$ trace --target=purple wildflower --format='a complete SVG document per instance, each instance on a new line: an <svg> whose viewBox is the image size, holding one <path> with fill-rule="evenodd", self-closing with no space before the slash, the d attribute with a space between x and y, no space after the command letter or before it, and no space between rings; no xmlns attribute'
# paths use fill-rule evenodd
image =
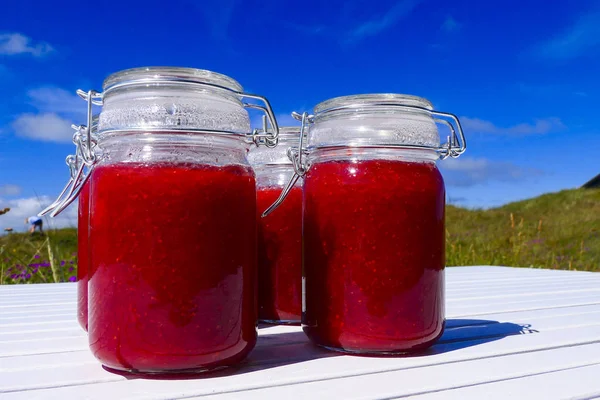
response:
<svg viewBox="0 0 600 400"><path fill-rule="evenodd" d="M17 274L12 274L11 273L10 278L14 280L15 279L17 279L19 275Z"/></svg>
<svg viewBox="0 0 600 400"><path fill-rule="evenodd" d="M68 262L72 265L73 263L74 265L74 261L73 261Z"/></svg>
<svg viewBox="0 0 600 400"><path fill-rule="evenodd" d="M26 279L30 279L32 275L30 274L32 273L28 273L23 277Z"/></svg>
<svg viewBox="0 0 600 400"><path fill-rule="evenodd" d="M70 278L69 276L69 281L72 282L76 282L77 280L76 276L71 276Z"/></svg>
<svg viewBox="0 0 600 400"><path fill-rule="evenodd" d="M39 259L40 257L40 255L39 254L35 254L34 257L35 259Z"/></svg>
<svg viewBox="0 0 600 400"><path fill-rule="evenodd" d="M48 262L43 262L45 263L41 263L40 266L43 267L50 267L50 263Z"/></svg>
<svg viewBox="0 0 600 400"><path fill-rule="evenodd" d="M74 267L70 267L68 270L69 272L73 272L74 271Z"/></svg>
<svg viewBox="0 0 600 400"><path fill-rule="evenodd" d="M66 263L67 262L63 260L61 261L60 262L60 266L64 266Z"/></svg>

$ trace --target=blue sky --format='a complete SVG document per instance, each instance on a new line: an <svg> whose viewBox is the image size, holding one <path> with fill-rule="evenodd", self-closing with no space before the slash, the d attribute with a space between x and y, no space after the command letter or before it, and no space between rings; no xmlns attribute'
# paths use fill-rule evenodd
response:
<svg viewBox="0 0 600 400"><path fill-rule="evenodd" d="M267 95L284 125L291 111L308 111L320 101L339 95L379 92L407 93L429 98L437 109L460 115L470 147L461 159L441 162L451 202L473 207L490 207L552 191L577 187L599 173L600 125L596 119L600 102L600 1L555 2L541 1L439 1L435 0L294 2L276 1L189 1L69 2L23 1L6 3L0 17L0 207L9 206L15 211L1 217L0 229L7 225L22 229L21 219L58 193L68 174L63 158L72 151L70 122L83 122L84 103L73 95L76 89L101 89L102 80L110 73L130 67L157 65L189 66L217 71L235 77L248 91ZM56 223L64 225L74 224L74 210L70 210Z"/></svg>

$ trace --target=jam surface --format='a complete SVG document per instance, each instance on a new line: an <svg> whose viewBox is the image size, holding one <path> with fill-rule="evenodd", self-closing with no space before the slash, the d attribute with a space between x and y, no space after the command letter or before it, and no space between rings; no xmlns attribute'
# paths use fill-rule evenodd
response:
<svg viewBox="0 0 600 400"><path fill-rule="evenodd" d="M300 323L302 292L301 286L302 216L302 187L295 187L291 190L283 203L274 211L266 217L261 217L262 212L275 202L281 193L282 188L258 188L257 192L258 244L258 319L265 322L277 322Z"/></svg>
<svg viewBox="0 0 600 400"><path fill-rule="evenodd" d="M388 160L346 161L327 161L313 164L305 177L303 221L304 237L304 276L306 288L306 308L303 323L304 330L312 341L320 345L344 351L364 353L399 353L424 348L432 344L442 334L444 322L444 288L445 242L444 219L445 194L443 179L434 164Z"/></svg>
<svg viewBox="0 0 600 400"><path fill-rule="evenodd" d="M256 343L256 196L254 175L249 167L159 163L145 164L122 163L97 167L92 177L90 224L91 255L89 285L89 337L91 350L102 363L114 369L149 373L199 371L235 364L248 354Z"/></svg>
<svg viewBox="0 0 600 400"><path fill-rule="evenodd" d="M78 321L82 328L87 331L88 329L88 267L89 256L88 239L89 215L89 178L81 189L78 199L78 221L77 238L78 242L77 257L78 261L77 272L77 313Z"/></svg>

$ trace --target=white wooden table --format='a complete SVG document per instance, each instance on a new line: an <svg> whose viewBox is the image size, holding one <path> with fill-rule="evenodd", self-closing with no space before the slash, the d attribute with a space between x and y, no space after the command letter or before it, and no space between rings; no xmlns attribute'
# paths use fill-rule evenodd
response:
<svg viewBox="0 0 600 400"><path fill-rule="evenodd" d="M75 284L0 286L0 400L28 399L171 399L175 398L234 399L379 399L410 397L420 399L584 399L600 397L600 273L522 269L498 267L459 267L447 269L447 329L439 342L425 355L400 358L375 358L348 356L324 351L311 345L298 327L261 327L257 346L243 366L208 376L184 380L153 380L128 378L105 371L88 350L86 336L77 324L75 316Z"/></svg>

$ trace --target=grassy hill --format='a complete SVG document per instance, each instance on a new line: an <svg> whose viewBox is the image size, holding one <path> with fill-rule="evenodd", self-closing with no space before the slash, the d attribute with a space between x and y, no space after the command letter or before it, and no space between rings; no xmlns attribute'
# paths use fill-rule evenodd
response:
<svg viewBox="0 0 600 400"><path fill-rule="evenodd" d="M600 190L586 189L576 189L553 193L487 210L470 210L451 206L447 206L447 265L476 265L487 264L528 267L600 271Z"/></svg>
<svg viewBox="0 0 600 400"><path fill-rule="evenodd" d="M600 190L583 190L579 189L554 193L488 210L472 210L451 206L447 206L447 265L502 265L524 267L570 269L600 271ZM45 236L24 234L11 234L0 237L0 264L1 274L0 283L53 282L67 281L75 276L77 263L76 255L77 237L75 229L63 229L50 232Z"/></svg>

